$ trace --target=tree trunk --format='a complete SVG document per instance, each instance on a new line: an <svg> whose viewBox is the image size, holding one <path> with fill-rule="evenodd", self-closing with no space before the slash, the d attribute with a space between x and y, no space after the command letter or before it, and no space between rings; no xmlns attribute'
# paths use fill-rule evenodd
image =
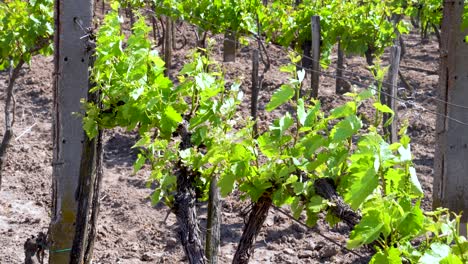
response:
<svg viewBox="0 0 468 264"><path fill-rule="evenodd" d="M254 244L257 237L268 215L269 208L271 207L272 203L271 197L265 195L261 197L254 205L249 216L249 218L242 235L232 263L235 264L247 264L250 258L254 253Z"/></svg>
<svg viewBox="0 0 468 264"><path fill-rule="evenodd" d="M95 232L99 203L99 191L101 175L101 136L91 140L85 135L82 126L82 120L74 113L83 113L81 98L98 101L99 95L88 95L90 87L88 70L93 61L88 39L82 37L86 32L81 29L91 27L93 5L91 0L81 1L55 1L55 57L53 145L54 147L53 170L52 218L49 228L50 264L75 263L90 263Z"/></svg>

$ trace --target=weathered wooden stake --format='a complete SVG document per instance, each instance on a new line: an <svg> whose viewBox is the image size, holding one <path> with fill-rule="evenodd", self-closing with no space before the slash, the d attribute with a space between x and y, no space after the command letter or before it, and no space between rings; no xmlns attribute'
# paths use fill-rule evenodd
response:
<svg viewBox="0 0 468 264"><path fill-rule="evenodd" d="M165 74L170 77L170 71L172 64L172 41L173 43L172 35L173 37L172 31L173 23L171 18L170 17L166 17L165 23L164 38L164 50L165 70Z"/></svg>
<svg viewBox="0 0 468 264"><path fill-rule="evenodd" d="M436 125L436 143L433 190L433 207L448 207L452 212L462 213L461 226L468 222L468 126L458 123L453 118L468 124L468 113L467 109L455 106L455 104L468 107L468 45L464 39L468 34L468 29L462 30L462 15L464 11L463 1L444 1L442 27L441 34L439 91L438 92L440 101L436 111L442 115L437 116Z"/></svg>
<svg viewBox="0 0 468 264"><path fill-rule="evenodd" d="M218 264L218 255L220 247L220 238L221 216L221 206L220 191L218 185L218 176L213 174L210 184L209 201L208 205L207 222L207 228L205 243L205 253L208 263L213 264Z"/></svg>
<svg viewBox="0 0 468 264"><path fill-rule="evenodd" d="M386 82L382 87L383 93L381 93L381 100L382 104L385 104L391 108L394 112L394 116L392 122L387 126L383 128L388 137L390 143L394 143L398 142L398 133L397 122L398 118L397 109L397 105L396 100L397 96L398 76L400 60L400 48L397 44L391 47L390 60L390 66ZM383 118L383 122L385 123L392 117L388 114L384 113Z"/></svg>
<svg viewBox="0 0 468 264"><path fill-rule="evenodd" d="M312 16L311 20L312 40L312 44L311 53L312 57L311 78L311 98L318 98L319 83L320 69L320 44L321 40L320 25L320 16Z"/></svg>
<svg viewBox="0 0 468 264"><path fill-rule="evenodd" d="M344 60L344 54L343 50L341 46L341 39L339 36L337 40L338 41L337 54L337 59L336 80L336 86L335 90L336 94L343 94L350 91L351 86L349 82L348 82L343 78Z"/></svg>
<svg viewBox="0 0 468 264"><path fill-rule="evenodd" d="M224 62L234 62L236 57L236 36L235 32L231 31L226 31L224 40L223 45L224 49L223 56Z"/></svg>
<svg viewBox="0 0 468 264"><path fill-rule="evenodd" d="M257 49L253 50L252 63L252 76L251 103L251 116L255 123L253 129L253 131L255 138L258 134L257 113L258 107L259 85L259 51L260 50Z"/></svg>

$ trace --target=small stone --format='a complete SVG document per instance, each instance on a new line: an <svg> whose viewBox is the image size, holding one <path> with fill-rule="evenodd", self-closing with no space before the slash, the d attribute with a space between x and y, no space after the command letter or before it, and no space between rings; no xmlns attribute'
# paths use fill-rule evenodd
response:
<svg viewBox="0 0 468 264"><path fill-rule="evenodd" d="M317 242L314 248L314 250L319 250L323 248L326 244L326 243L322 241L318 241L320 242Z"/></svg>
<svg viewBox="0 0 468 264"><path fill-rule="evenodd" d="M294 233L294 237L298 240L302 240L305 236L304 233L297 233L295 235Z"/></svg>
<svg viewBox="0 0 468 264"><path fill-rule="evenodd" d="M287 237L285 236L281 236L280 241L281 239L282 244L283 243L287 242Z"/></svg>
<svg viewBox="0 0 468 264"><path fill-rule="evenodd" d="M323 258L329 258L337 254L337 249L333 246L324 246L320 251L320 256Z"/></svg>
<svg viewBox="0 0 468 264"><path fill-rule="evenodd" d="M312 258L314 254L313 254L314 252L310 250L306 250L299 252L298 257L298 258L302 259L307 258Z"/></svg>
<svg viewBox="0 0 468 264"><path fill-rule="evenodd" d="M111 207L113 208L117 208L122 206L122 203L116 201L116 202L113 203Z"/></svg>
<svg viewBox="0 0 468 264"><path fill-rule="evenodd" d="M308 250L314 251L316 247L316 243L314 242L310 242L305 245L305 249Z"/></svg>
<svg viewBox="0 0 468 264"><path fill-rule="evenodd" d="M133 244L133 245L130 249L131 252L136 252L140 249L139 248L138 244Z"/></svg>
<svg viewBox="0 0 468 264"><path fill-rule="evenodd" d="M143 261L153 261L154 259L154 258L150 253L146 252L141 256L140 260L141 259Z"/></svg>
<svg viewBox="0 0 468 264"><path fill-rule="evenodd" d="M303 233L307 232L307 228L303 226L296 223L293 223L291 227L292 227L293 230L299 233Z"/></svg>
<svg viewBox="0 0 468 264"><path fill-rule="evenodd" d="M274 220L271 218L267 218L264 225L268 226L269 227L273 226L274 224Z"/></svg>
<svg viewBox="0 0 468 264"><path fill-rule="evenodd" d="M36 80L34 78L30 77L31 78L26 79L25 83L28 85L30 85L36 83Z"/></svg>
<svg viewBox="0 0 468 264"><path fill-rule="evenodd" d="M283 250L283 252L289 255L296 255L296 252L294 250L290 248L287 248Z"/></svg>
<svg viewBox="0 0 468 264"><path fill-rule="evenodd" d="M175 238L171 237L167 239L166 240L166 246L171 247L175 247L178 243L177 239Z"/></svg>

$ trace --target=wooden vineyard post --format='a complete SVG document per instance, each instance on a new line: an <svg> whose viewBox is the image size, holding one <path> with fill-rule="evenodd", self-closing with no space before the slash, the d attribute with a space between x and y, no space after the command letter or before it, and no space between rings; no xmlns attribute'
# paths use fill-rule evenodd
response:
<svg viewBox="0 0 468 264"><path fill-rule="evenodd" d="M218 175L213 175L210 184L209 201L208 205L207 226L205 248L205 253L208 263L213 264L218 264L218 254L220 246L220 238L221 216L221 206L220 191L218 185Z"/></svg>
<svg viewBox="0 0 468 264"><path fill-rule="evenodd" d="M337 51L337 59L336 80L336 84L335 82L336 87L335 90L336 94L343 94L349 91L346 81L343 79L344 59L344 54L343 50L341 46L341 39L339 36L337 39L338 44Z"/></svg>
<svg viewBox="0 0 468 264"><path fill-rule="evenodd" d="M397 122L398 118L397 109L397 104L396 99L398 95L397 94L398 75L400 62L400 48L397 44L391 47L390 58L390 66L386 82L382 87L382 91L380 96L382 104L385 104L393 110L394 114L393 120L391 122L388 126L384 126L384 131L388 136L388 140L390 143L394 143L398 142L398 133ZM384 125L392 117L388 114L384 112L383 119Z"/></svg>
<svg viewBox="0 0 468 264"><path fill-rule="evenodd" d="M465 226L468 220L468 126L454 120L455 119L468 124L468 102L468 44L464 41L468 33L467 29L461 29L464 8L463 1L458 1L444 1L441 37L440 59L439 100L437 111L440 115L436 119L436 145L434 169L433 196L433 207L446 207L455 212L462 213L461 226Z"/></svg>
<svg viewBox="0 0 468 264"><path fill-rule="evenodd" d="M96 224L99 207L99 190L102 173L101 168L101 152L102 148L100 135L91 141L86 135L82 127L82 121L78 113L84 113L80 99L98 101L98 94L88 95L90 86L88 69L93 64L92 47L88 38L83 38L87 33L82 30L92 26L93 4L91 0L78 0L76 1L55 1L55 12L54 107L53 139L54 153L53 157L52 212L51 222L49 228L49 238L50 250L49 264L56 264L69 263L73 264L90 263L91 259L96 231Z"/></svg>
<svg viewBox="0 0 468 264"><path fill-rule="evenodd" d="M311 54L312 56L311 79L311 98L318 98L319 81L320 73L320 42L321 38L320 27L320 16L312 16L311 20L312 40Z"/></svg>
<svg viewBox="0 0 468 264"><path fill-rule="evenodd" d="M172 31L173 23L171 18L167 16L165 21L164 40L164 52L165 70L165 74L170 77L170 70L172 66L172 43L173 41L172 36Z"/></svg>
<svg viewBox="0 0 468 264"><path fill-rule="evenodd" d="M259 85L259 51L260 50L257 49L253 50L252 63L252 74L251 107L251 116L255 123L253 129L253 131L255 138L258 134L257 113L258 107Z"/></svg>
<svg viewBox="0 0 468 264"><path fill-rule="evenodd" d="M225 32L223 46L224 47L223 56L224 62L234 62L236 57L236 36L235 32L229 30Z"/></svg>

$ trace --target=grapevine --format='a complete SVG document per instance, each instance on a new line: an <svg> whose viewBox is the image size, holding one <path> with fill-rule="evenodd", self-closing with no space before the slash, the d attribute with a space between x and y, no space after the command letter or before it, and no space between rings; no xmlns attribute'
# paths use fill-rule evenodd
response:
<svg viewBox="0 0 468 264"><path fill-rule="evenodd" d="M153 204L161 201L175 210L180 207L183 179L187 180L199 199L206 199L209 184L214 175L219 175L219 186L224 197L236 189L255 203L246 230L251 227L256 236L270 206L289 205L296 218L305 212L308 225L315 226L320 212L325 212L330 225L345 219L337 205L327 200L320 186L326 184L333 187L349 206L348 210L360 210L362 219L354 225L347 246L353 248L371 244L377 250L370 263L400 263L404 260L416 262L434 258L451 263L461 263L465 258L464 244L466 240L458 235L458 218L452 221L447 210L423 213L420 204L423 192L412 163L411 144L404 125L400 132L400 142L389 145L379 133L379 116L383 113L392 113L389 108L377 102L373 103L376 113L374 122L368 124L357 111L360 105L375 100L373 90L346 94L350 99L347 103L326 113L322 111L319 101L306 102L298 95L305 71L297 71L294 65L300 58L291 56L292 64L281 68L293 77L275 92L266 107L266 111L273 111L285 104L293 105L294 113L286 113L271 123L269 129L255 138L252 132L252 122L243 122L236 110L241 98L238 83L226 89L222 73L214 62L196 52L191 55L191 61L182 68L176 85L163 75L164 65L148 39L149 29L140 17L135 24L126 46L122 46L125 37L121 35L119 18L115 11L107 15L105 22L97 34L97 56L93 74L96 87L102 94L103 109L91 103L86 104L87 113L84 119L84 127L89 137L94 137L100 128L124 127L129 130L136 129L142 138L134 145L142 150L135 164L135 171L148 164L151 169L151 181L156 181L158 186L152 196ZM426 235L426 241L417 248L409 247L417 238ZM245 255L238 249L234 261L246 261ZM183 237L181 241L187 247Z"/></svg>

